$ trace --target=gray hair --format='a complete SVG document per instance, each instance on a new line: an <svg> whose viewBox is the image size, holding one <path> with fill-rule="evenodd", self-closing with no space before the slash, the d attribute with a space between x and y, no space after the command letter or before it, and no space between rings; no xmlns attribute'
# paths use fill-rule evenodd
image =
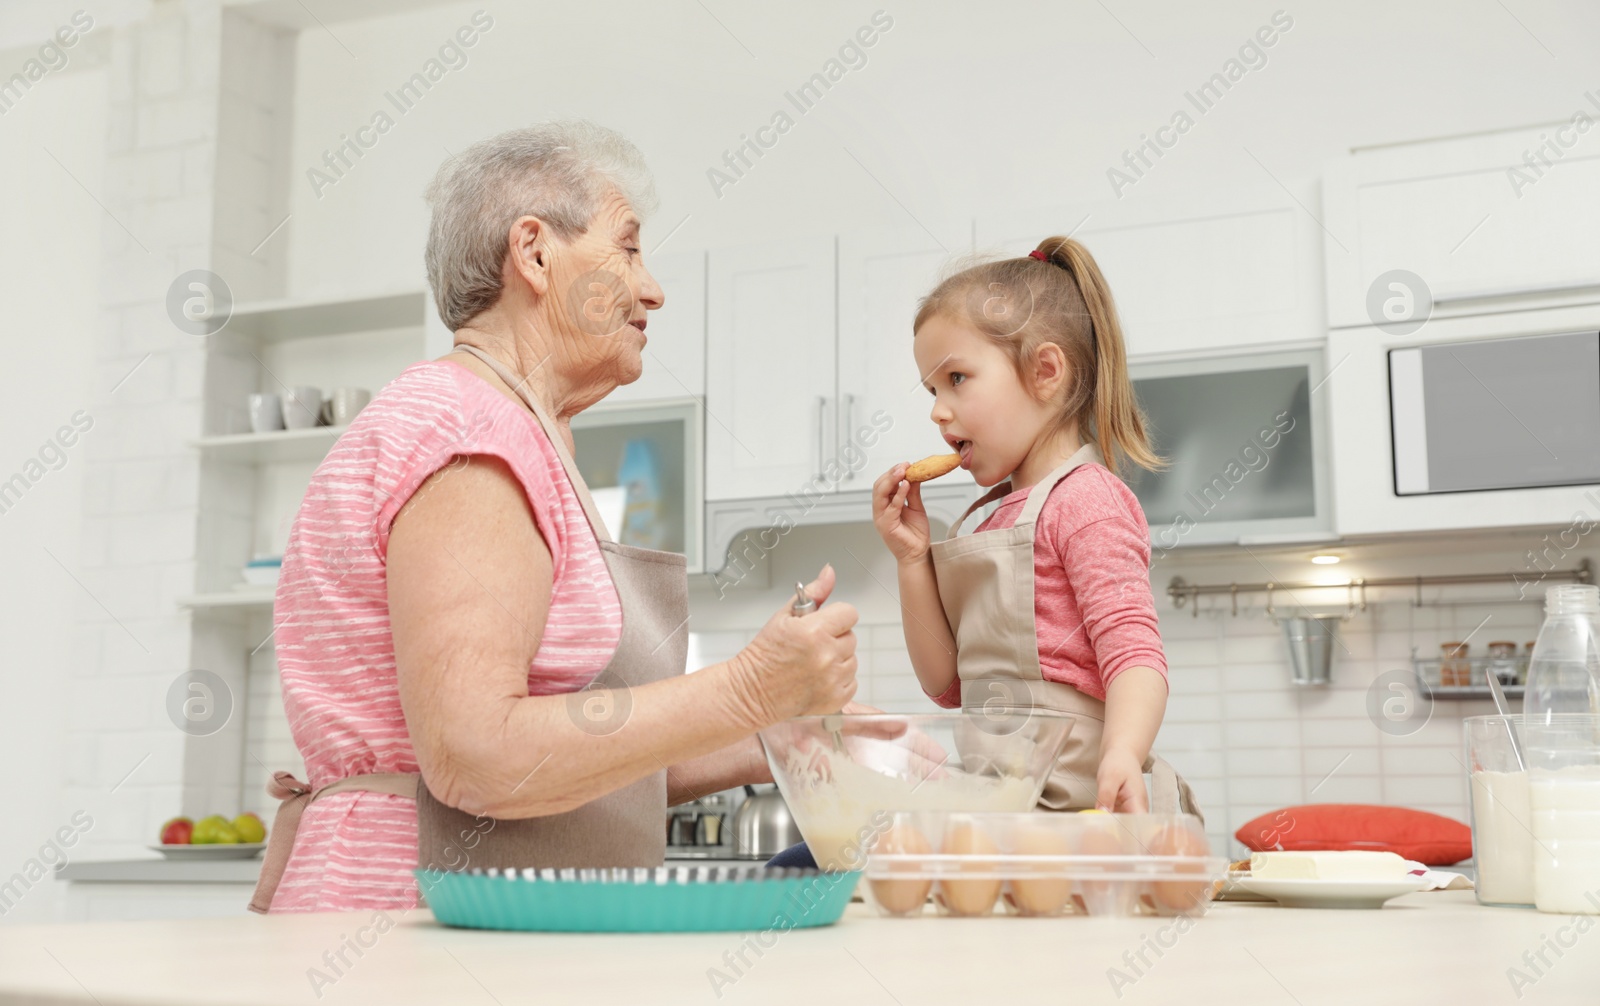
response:
<svg viewBox="0 0 1600 1006"><path fill-rule="evenodd" d="M585 120L563 120L508 131L476 143L442 165L424 195L432 210L425 256L428 277L442 322L453 332L491 306L500 298L509 224L522 215L539 217L564 241L584 234L611 190L618 191L641 217L655 209L655 185L638 149L620 133Z"/></svg>

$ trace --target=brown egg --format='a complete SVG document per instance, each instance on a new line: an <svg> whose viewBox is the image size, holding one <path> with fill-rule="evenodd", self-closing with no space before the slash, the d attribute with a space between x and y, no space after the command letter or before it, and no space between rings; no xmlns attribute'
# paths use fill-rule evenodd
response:
<svg viewBox="0 0 1600 1006"><path fill-rule="evenodd" d="M935 897L952 915L970 916L983 915L991 912L1000 892L1002 880L996 875L999 865L994 859L982 858L999 853L998 847L988 835L971 824L959 823L950 826L945 834L941 853L965 857L959 865L960 872L990 874L994 876L966 880L941 879Z"/></svg>
<svg viewBox="0 0 1600 1006"><path fill-rule="evenodd" d="M1082 829L1081 836L1076 853L1085 856L1117 856L1126 855L1128 851L1129 837L1123 828L1106 817L1094 821L1091 825Z"/></svg>
<svg viewBox="0 0 1600 1006"><path fill-rule="evenodd" d="M1119 880L1078 880L1076 887L1078 908L1092 915L1127 915L1133 912L1137 899L1137 883ZM1103 815L1082 829L1077 844L1076 854L1087 857L1123 857L1129 854L1131 839L1123 824L1113 819L1111 815ZM1128 869L1124 862L1082 863L1085 872L1119 873Z"/></svg>
<svg viewBox="0 0 1600 1006"><path fill-rule="evenodd" d="M933 885L932 879L889 880L878 878L870 881L871 890L876 901L883 910L895 915L907 915L921 912ZM931 853L931 845L923 834L909 824L897 824L880 836L871 851L875 854L889 854L925 855ZM890 867L890 872L916 872L919 868L904 864L896 864Z"/></svg>
<svg viewBox="0 0 1600 1006"><path fill-rule="evenodd" d="M1192 881L1155 881L1150 886L1150 892L1158 909L1182 913L1194 910L1209 900L1211 884L1202 877ZM1181 824L1163 826L1146 844L1152 856L1204 857L1209 855L1209 842L1197 829ZM1175 864L1173 873L1202 873L1204 867L1198 863Z"/></svg>
<svg viewBox="0 0 1600 1006"><path fill-rule="evenodd" d="M1047 877L1025 878L1018 877L1010 880L1010 897L1017 910L1023 915L1047 915L1057 913L1070 899L1072 884L1070 880ZM1059 830L1041 826L1023 826L1017 834L1014 851L1019 856L1063 856L1071 853L1070 843Z"/></svg>

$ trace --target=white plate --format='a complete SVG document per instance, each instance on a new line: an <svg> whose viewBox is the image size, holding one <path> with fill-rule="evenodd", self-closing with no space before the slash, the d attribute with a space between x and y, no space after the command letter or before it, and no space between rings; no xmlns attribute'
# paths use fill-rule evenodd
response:
<svg viewBox="0 0 1600 1006"><path fill-rule="evenodd" d="M1223 886L1213 900L1252 902L1256 903L1271 902L1273 899L1246 889L1242 883L1250 879L1249 871L1230 871L1224 879Z"/></svg>
<svg viewBox="0 0 1600 1006"><path fill-rule="evenodd" d="M1425 882L1420 876L1388 881L1358 881L1307 879L1264 880L1252 878L1240 878L1237 883L1244 889L1271 899L1286 907L1344 909L1364 909L1381 908L1386 901L1401 895L1421 890Z"/></svg>
<svg viewBox="0 0 1600 1006"><path fill-rule="evenodd" d="M208 860L229 860L252 859L261 854L267 845L264 841L260 843L204 844L197 845L185 844L162 844L149 846L150 849L160 852L169 859Z"/></svg>

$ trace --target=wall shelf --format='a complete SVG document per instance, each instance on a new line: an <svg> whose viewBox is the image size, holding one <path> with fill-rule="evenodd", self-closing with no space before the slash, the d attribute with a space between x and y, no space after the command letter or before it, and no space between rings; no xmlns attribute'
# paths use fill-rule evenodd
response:
<svg viewBox="0 0 1600 1006"><path fill-rule="evenodd" d="M426 291L411 290L361 298L289 299L237 304L223 331L265 342L274 342L397 328L420 328L425 325L428 302Z"/></svg>
<svg viewBox="0 0 1600 1006"><path fill-rule="evenodd" d="M230 609L234 610L257 609L270 610L273 606L275 588L261 587L253 587L247 590L221 591L191 595L178 598L178 605L193 609Z"/></svg>
<svg viewBox="0 0 1600 1006"><path fill-rule="evenodd" d="M313 427L307 429L223 435L201 438L191 442L210 459L238 463L252 463L321 460L347 427Z"/></svg>
<svg viewBox="0 0 1600 1006"><path fill-rule="evenodd" d="M1479 699L1492 699L1493 695L1488 686L1440 686L1428 685L1428 691L1433 699L1458 699L1462 700ZM1522 698L1524 685L1504 685L1503 690L1505 697L1509 700Z"/></svg>

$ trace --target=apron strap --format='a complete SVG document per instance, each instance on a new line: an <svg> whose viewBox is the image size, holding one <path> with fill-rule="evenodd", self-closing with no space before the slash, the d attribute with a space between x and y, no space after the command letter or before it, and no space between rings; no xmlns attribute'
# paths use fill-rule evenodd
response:
<svg viewBox="0 0 1600 1006"><path fill-rule="evenodd" d="M1022 512L1015 521L1015 526L1035 523L1050 493L1058 483L1079 466L1086 463L1104 463L1100 452L1095 444L1089 443L1084 445L1030 490Z"/></svg>
<svg viewBox="0 0 1600 1006"><path fill-rule="evenodd" d="M1035 523L1050 493L1057 484L1080 465L1090 462L1104 464L1103 459L1096 445L1091 443L1084 445L1061 465L1030 489L1023 510L1013 526L1021 526ZM1010 480L995 486L968 507L952 525L946 539L951 540L955 539L964 521L977 509L1012 492Z"/></svg>
<svg viewBox="0 0 1600 1006"><path fill-rule="evenodd" d="M952 525L947 535L947 541L955 538L964 522L974 511L995 500L1002 498L1010 493L1011 489L1009 480L993 487L981 497L970 505Z"/></svg>
<svg viewBox="0 0 1600 1006"><path fill-rule="evenodd" d="M306 808L320 796L345 790L367 791L416 798L421 774L401 773L379 773L360 775L339 779L315 791L288 772L277 771L267 786L268 793L280 801L274 820L257 886L248 907L252 911L266 915L287 866L301 818Z"/></svg>
<svg viewBox="0 0 1600 1006"><path fill-rule="evenodd" d="M1144 768L1151 776L1149 809L1151 813L1164 814L1176 814L1181 813L1195 815L1204 825L1204 820L1189 784L1177 774L1175 769L1161 757L1153 755L1148 758Z"/></svg>
<svg viewBox="0 0 1600 1006"><path fill-rule="evenodd" d="M519 378L497 359L474 346L458 343L452 350L466 352L480 359L508 386L517 394L533 413L546 438L552 445L582 506L597 539L602 542L613 541L572 458L561 439L554 433L554 425L540 404L527 388L527 377Z"/></svg>

